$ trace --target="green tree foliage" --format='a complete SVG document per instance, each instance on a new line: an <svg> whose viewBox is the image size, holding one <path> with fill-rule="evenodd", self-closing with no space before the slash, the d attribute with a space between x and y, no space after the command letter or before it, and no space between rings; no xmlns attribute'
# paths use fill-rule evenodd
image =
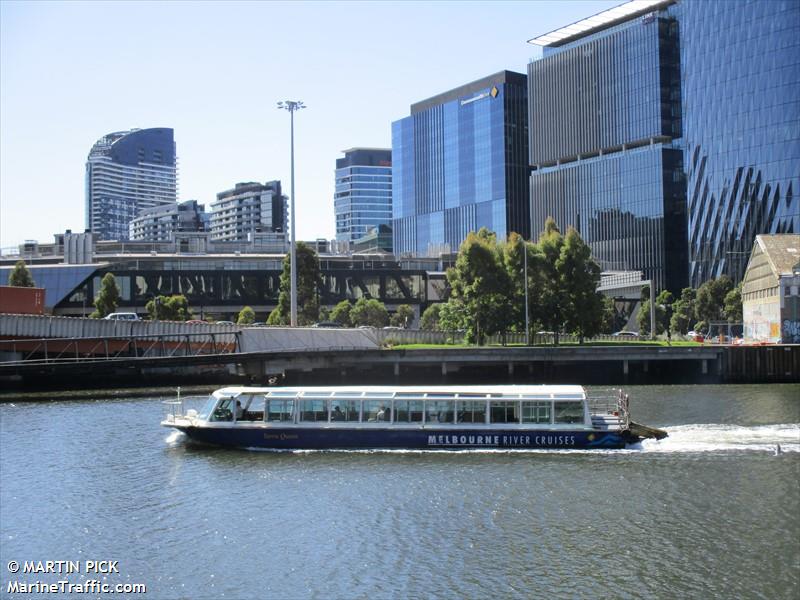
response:
<svg viewBox="0 0 800 600"><path fill-rule="evenodd" d="M390 317L390 325L405 328L410 328L414 321L415 315L413 308L410 305L405 304L398 306L397 311Z"/></svg>
<svg viewBox="0 0 800 600"><path fill-rule="evenodd" d="M482 227L477 233L470 233L460 247L455 266L447 271L447 276L451 289L451 297L448 303L460 304L464 311L457 309L453 312L465 315L466 340L471 343L483 344L486 336L494 333L506 331L512 319L509 297L511 287L507 272L503 264L501 250L497 243L495 234Z"/></svg>
<svg viewBox="0 0 800 600"><path fill-rule="evenodd" d="M422 314L420 320L420 329L431 331L436 331L440 330L440 314L443 304L437 303L429 306Z"/></svg>
<svg viewBox="0 0 800 600"><path fill-rule="evenodd" d="M447 303L441 305L439 313L439 330L444 331L461 331L465 330L468 317L465 305L463 303L455 301L451 298Z"/></svg>
<svg viewBox="0 0 800 600"><path fill-rule="evenodd" d="M616 331L616 323L617 315L614 301L611 297L603 296L603 302L602 323L600 333L606 334L610 334Z"/></svg>
<svg viewBox="0 0 800 600"><path fill-rule="evenodd" d="M696 300L696 292L692 287L682 289L680 298L675 301L673 305L673 311L670 325L672 331L685 335L690 330L697 319L695 306Z"/></svg>
<svg viewBox="0 0 800 600"><path fill-rule="evenodd" d="M389 314L384 304L375 299L367 299L362 296L355 304L350 312L350 316L354 326L361 326L384 327L389 324Z"/></svg>
<svg viewBox="0 0 800 600"><path fill-rule="evenodd" d="M663 290L656 298L655 314L656 324L656 335L664 334L670 326L670 311L675 309L672 307L674 299L672 293L667 290ZM651 330L650 319L650 300L648 299L641 303L640 311L638 317L638 323L640 334L645 336L649 335Z"/></svg>
<svg viewBox="0 0 800 600"><path fill-rule="evenodd" d="M353 305L347 300L341 300L332 310L330 314L330 320L334 321L345 327L352 327L353 325L351 314Z"/></svg>
<svg viewBox="0 0 800 600"><path fill-rule="evenodd" d="M561 293L564 303L561 312L563 316L565 330L578 336L582 344L585 337L592 337L600 333L603 326L604 306L603 296L596 291L600 281L600 266L591 258L591 251L574 228L570 227L564 240L559 257L555 265L562 291Z"/></svg>
<svg viewBox="0 0 800 600"><path fill-rule="evenodd" d="M552 217L548 217L545 223L545 228L540 237L537 245L542 258L541 263L541 283L538 312L539 320L544 329L554 332L554 344L558 344L559 334L564 326L565 312L568 300L563 287L563 282L559 274L557 266L565 240Z"/></svg>
<svg viewBox="0 0 800 600"><path fill-rule="evenodd" d="M318 291L321 284L321 276L318 257L312 248L303 242L298 242L296 247L297 267L297 318L299 326L306 326L317 322L319 318L319 308ZM278 305L269 316L268 321L269 325L286 325L290 323L291 257L288 253L283 262L283 269L280 278L280 287Z"/></svg>
<svg viewBox="0 0 800 600"><path fill-rule="evenodd" d="M147 302L146 309L151 320L174 321L184 321L192 319L193 315L189 308L188 301L184 295L173 295L169 296L158 296Z"/></svg>
<svg viewBox="0 0 800 600"><path fill-rule="evenodd" d="M237 320L237 324L242 325L247 325L252 324L255 320L255 312L250 306L246 306L239 312Z"/></svg>
<svg viewBox="0 0 800 600"><path fill-rule="evenodd" d="M528 322L532 328L539 319L540 293L542 286L542 256L537 245L524 241L522 237L516 233L512 231L506 243L502 245L502 258L508 277L510 288L510 304L509 308L510 330L524 332L525 324L525 289L527 285L528 297ZM527 271L525 258L527 252Z"/></svg>
<svg viewBox="0 0 800 600"><path fill-rule="evenodd" d="M697 291L696 304L697 319L707 322L724 320L724 313L725 299L727 295L734 287L730 278L726 275L723 275L719 278L707 281L700 286Z"/></svg>
<svg viewBox="0 0 800 600"><path fill-rule="evenodd" d="M742 323L743 319L742 294L742 283L740 282L737 286L727 293L724 298L724 313L728 322L735 323Z"/></svg>
<svg viewBox="0 0 800 600"><path fill-rule="evenodd" d="M23 259L19 259L16 263L9 275L8 281L8 285L14 287L35 287L34 280Z"/></svg>
<svg viewBox="0 0 800 600"><path fill-rule="evenodd" d="M95 311L91 313L90 318L102 318L114 312L119 304L120 292L113 273L106 273L101 281L101 287L94 301Z"/></svg>

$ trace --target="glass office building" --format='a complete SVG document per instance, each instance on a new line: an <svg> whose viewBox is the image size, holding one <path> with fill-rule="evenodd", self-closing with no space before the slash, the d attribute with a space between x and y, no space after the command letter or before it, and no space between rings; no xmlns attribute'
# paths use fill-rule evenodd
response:
<svg viewBox="0 0 800 600"><path fill-rule="evenodd" d="M98 140L91 149L86 164L86 193L85 214L86 228L95 233L97 239L112 240L128 240L130 222L143 210L167 204L175 204L177 197L177 164L173 129L167 128L150 128L111 133Z"/></svg>
<svg viewBox="0 0 800 600"><path fill-rule="evenodd" d="M659 288L679 289L686 284L686 203L682 153L676 140L680 137L680 89L678 31L676 20L667 16L652 16L619 24L595 35L548 47L542 59L531 63L528 70L530 106L529 122L532 171L530 176L532 229L540 232L548 215L554 217L561 230L574 226L592 249L594 255L604 270L642 271L647 279L654 279Z"/></svg>
<svg viewBox="0 0 800 600"><path fill-rule="evenodd" d="M745 0L642 0L625 4L530 41L544 47L543 58L529 64L532 216L534 229L550 214L556 217L561 227L576 225L604 268L641 270L661 286L678 292L685 283L695 286L724 273L740 281L756 234L800 231L800 204L796 198L800 177L800 3L792 1L752 2ZM647 219L647 235L631 234L626 218L640 229ZM611 212L628 216L620 221L609 220ZM652 155L648 160L633 155L641 152Z"/></svg>
<svg viewBox="0 0 800 600"><path fill-rule="evenodd" d="M528 237L530 220L527 183L527 88L525 75L503 71L410 106L411 115L392 124L392 152L393 168L392 211L393 241L395 254L434 255L441 252L456 251L468 233L486 227L502 238L513 231Z"/></svg>
<svg viewBox="0 0 800 600"><path fill-rule="evenodd" d="M336 224L336 239L352 244L366 235L371 229L390 225L392 217L392 149L364 148L353 148L344 151L345 157L336 160L334 209Z"/></svg>
<svg viewBox="0 0 800 600"><path fill-rule="evenodd" d="M707 0L679 2L674 8L680 22L681 61L684 114L683 122L689 210L689 276L693 286L725 273L741 281L757 234L800 233L800 1L780 0L757 2Z"/></svg>

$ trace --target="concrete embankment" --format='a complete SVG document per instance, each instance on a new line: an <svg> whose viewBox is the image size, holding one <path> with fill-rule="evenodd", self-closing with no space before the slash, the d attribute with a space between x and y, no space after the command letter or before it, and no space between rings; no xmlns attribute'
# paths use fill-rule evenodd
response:
<svg viewBox="0 0 800 600"><path fill-rule="evenodd" d="M800 382L800 346L721 347L717 346L672 347L637 345L598 347L513 347L392 350L373 348L314 348L270 350L266 348L237 354L164 357L130 357L109 361L102 360L59 363L19 364L12 370L0 363L0 376L6 389L77 389L87 387L245 383L266 384L271 379L294 384L402 384L412 382L451 383L567 383L609 385L691 383L762 383Z"/></svg>

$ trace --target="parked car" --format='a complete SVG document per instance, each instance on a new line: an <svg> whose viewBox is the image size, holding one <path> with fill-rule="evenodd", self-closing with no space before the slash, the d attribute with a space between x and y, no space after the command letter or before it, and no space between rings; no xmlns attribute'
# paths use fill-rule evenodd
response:
<svg viewBox="0 0 800 600"><path fill-rule="evenodd" d="M192 320L185 321L186 324L208 324L206 321L194 319Z"/></svg>
<svg viewBox="0 0 800 600"><path fill-rule="evenodd" d="M332 321L324 321L316 323L311 327L318 328L341 328L343 327L340 323Z"/></svg>
<svg viewBox="0 0 800 600"><path fill-rule="evenodd" d="M635 332L629 331L619 331L612 334L612 335L616 337L639 337L639 334Z"/></svg>
<svg viewBox="0 0 800 600"><path fill-rule="evenodd" d="M231 321L218 321L214 324L221 325L235 325L237 324Z"/></svg>
<svg viewBox="0 0 800 600"><path fill-rule="evenodd" d="M137 321L141 320L139 316L135 313L131 312L116 312L108 315L103 319L108 320L118 320Z"/></svg>

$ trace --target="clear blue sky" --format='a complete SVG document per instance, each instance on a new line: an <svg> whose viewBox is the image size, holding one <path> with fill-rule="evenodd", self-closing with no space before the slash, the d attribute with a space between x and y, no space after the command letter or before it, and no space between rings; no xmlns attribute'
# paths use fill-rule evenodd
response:
<svg viewBox="0 0 800 600"><path fill-rule="evenodd" d="M359 146L391 148L391 122L408 115L411 104L503 69L525 73L527 63L541 52L526 40L622 3L618 1L451 2L22 2L2 0L0 4L0 248L14 246L29 238L49 243L56 232L84 230L84 162L93 143L106 133L133 128L173 127L179 162L179 200L196 199L208 205L218 193L241 181L281 179L289 193L289 114L275 107L278 100L302 99L309 107L297 114L295 123L298 238L334 237L333 197L335 161L344 149Z"/></svg>

